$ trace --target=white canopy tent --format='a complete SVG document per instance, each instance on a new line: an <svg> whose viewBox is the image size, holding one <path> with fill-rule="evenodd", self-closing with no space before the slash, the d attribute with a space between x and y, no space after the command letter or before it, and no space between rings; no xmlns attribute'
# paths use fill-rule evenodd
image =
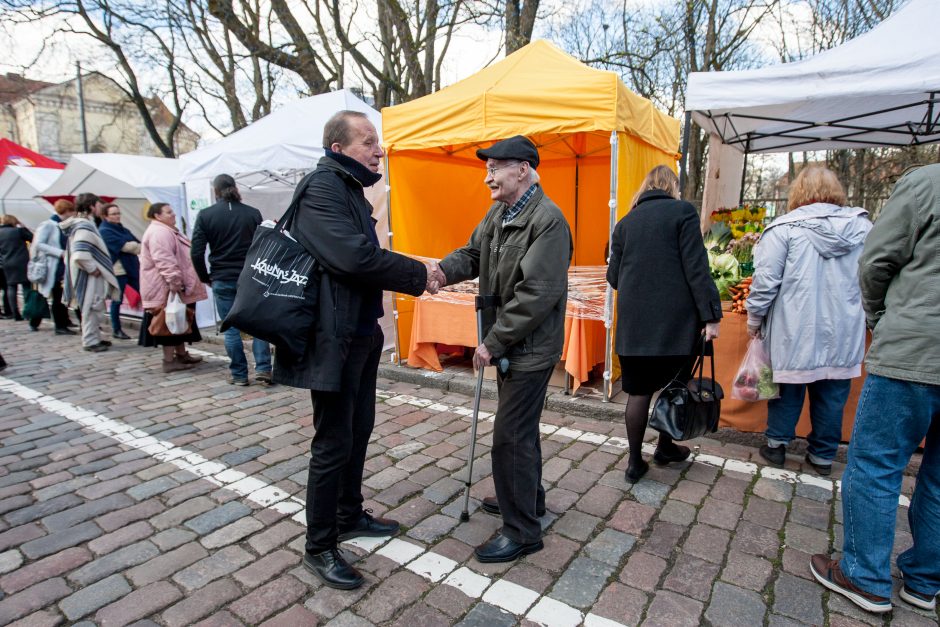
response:
<svg viewBox="0 0 940 627"><path fill-rule="evenodd" d="M715 184L723 165L726 172L720 185L726 193L706 195L705 203L729 197L728 188L738 197L743 156L749 153L804 151L875 146L906 146L940 141L940 39L936 35L936 25L940 20L940 3L935 0L912 0L870 31L839 46L806 59L755 70L728 72L693 73L689 76L686 107L698 124L712 135L712 152L706 186ZM735 169L738 176L729 175Z"/></svg>
<svg viewBox="0 0 940 627"><path fill-rule="evenodd" d="M51 185L62 173L63 169L20 166L7 166L0 175L0 208L3 214L15 215L24 226L34 231L41 222L49 218L53 211L52 206L49 202L36 196Z"/></svg>
<svg viewBox="0 0 940 627"><path fill-rule="evenodd" d="M307 172L312 171L325 152L322 143L324 126L331 116L341 110L362 111L381 134L381 114L348 90L344 89L301 99L286 105L242 129L212 144L181 156L182 174L184 180L190 224L194 224L198 211L214 203L211 187L211 178L224 173L236 178L244 202L258 208L266 219L277 220L289 206L296 185ZM380 241L387 247L388 227L385 184L384 180L365 191L374 208L373 215L378 222L376 227ZM386 316L381 322L389 343L394 336L390 317L392 309L388 294L385 303ZM196 308L200 326L213 315L214 307L210 309L207 303Z"/></svg>
<svg viewBox="0 0 940 627"><path fill-rule="evenodd" d="M122 223L140 239L147 225L145 214L146 208L154 202L168 202L181 216L184 200L180 165L177 159L109 153L74 154L60 177L40 194L44 197L73 196L83 192L91 192L101 196L113 197L122 209Z"/></svg>

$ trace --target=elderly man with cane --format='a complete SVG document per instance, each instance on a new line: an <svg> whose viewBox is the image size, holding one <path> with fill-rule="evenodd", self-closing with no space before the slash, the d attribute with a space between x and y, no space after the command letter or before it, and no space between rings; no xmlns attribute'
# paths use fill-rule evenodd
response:
<svg viewBox="0 0 940 627"><path fill-rule="evenodd" d="M507 562L542 549L540 517L545 511L545 496L541 481L542 464L538 424L550 376L562 353L567 295L567 271L573 248L569 226L559 207L545 195L538 178L539 155L534 143L522 136L514 136L477 151L477 157L486 162L485 182L494 202L466 245L447 256L433 273L441 286L479 277L479 295L493 302L493 308L483 309L483 338L472 357L476 369L506 359L509 369L500 368L496 376L499 394L491 453L496 496L483 499L483 510L503 517L501 533L474 551L479 562Z"/></svg>

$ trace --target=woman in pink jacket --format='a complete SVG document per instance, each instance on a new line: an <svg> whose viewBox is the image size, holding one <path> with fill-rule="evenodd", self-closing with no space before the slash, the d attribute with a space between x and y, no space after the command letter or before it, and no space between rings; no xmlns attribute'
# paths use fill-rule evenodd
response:
<svg viewBox="0 0 940 627"><path fill-rule="evenodd" d="M153 336L148 329L154 315L164 308L171 293L177 293L188 308L194 309L196 302L208 298L205 287L198 278L190 258L191 242L176 229L176 216L171 206L166 203L155 203L148 208L147 217L152 220L141 240L140 267L140 280L142 303L145 312L141 327L139 344L146 347L163 346L163 372L172 372L191 368L202 359L188 354L184 344L200 341L201 337L195 321L190 331L181 335Z"/></svg>

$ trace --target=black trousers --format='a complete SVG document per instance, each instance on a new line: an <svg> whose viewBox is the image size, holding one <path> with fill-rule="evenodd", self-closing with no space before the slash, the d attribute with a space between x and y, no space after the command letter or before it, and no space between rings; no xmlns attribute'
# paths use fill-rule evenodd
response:
<svg viewBox="0 0 940 627"><path fill-rule="evenodd" d="M315 432L311 444L311 456L308 472L306 504L306 552L317 553L336 547L340 528L351 526L361 518L363 498L361 488L366 451L375 421L375 399L377 370L384 341L383 333L377 328L374 336L353 338L345 362L336 366L342 368L341 388L340 392L325 392L311 391Z"/></svg>
<svg viewBox="0 0 940 627"><path fill-rule="evenodd" d="M542 535L540 522L535 510L544 508L545 494L541 481L542 469L539 423L547 388L553 369L549 367L543 370L528 372L511 371L505 375L498 375L497 382L499 399L495 419L491 454L495 489L503 521L502 534L516 542L531 543L540 539Z"/></svg>
<svg viewBox="0 0 940 627"><path fill-rule="evenodd" d="M62 329L66 328L69 322L68 314L68 310L66 306L62 301L63 297L63 285L62 281L56 281L53 286L51 293L51 312L55 329Z"/></svg>

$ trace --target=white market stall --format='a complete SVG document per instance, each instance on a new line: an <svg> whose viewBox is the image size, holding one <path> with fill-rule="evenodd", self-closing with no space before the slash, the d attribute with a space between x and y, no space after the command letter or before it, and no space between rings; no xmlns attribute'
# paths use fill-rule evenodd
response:
<svg viewBox="0 0 940 627"><path fill-rule="evenodd" d="M728 72L693 73L689 76L686 107L698 124L710 134L710 152L703 204L703 222L715 208L738 204L745 158L748 153L788 152L878 146L906 146L940 141L940 39L936 35L936 25L940 19L940 4L935 0L912 0L870 31L835 48L797 62L781 64L755 70Z"/></svg>
<svg viewBox="0 0 940 627"><path fill-rule="evenodd" d="M46 199L62 196L74 196L84 192L91 192L100 196L113 197L122 209L122 224L140 238L147 226L146 211L150 204L163 201L174 207L178 215L183 216L184 195L179 161L175 159L111 153L75 154L58 179L40 193ZM187 224L179 224L185 230Z"/></svg>
<svg viewBox="0 0 940 627"><path fill-rule="evenodd" d="M381 115L350 91L345 89L301 99L286 105L251 124L212 144L181 156L182 176L185 183L186 203L190 225L194 224L198 211L214 203L210 180L221 173L235 177L244 202L258 208L266 219L277 220L289 206L296 185L307 172L312 171L325 152L322 143L323 129L328 119L339 110L363 111L378 131L381 139ZM376 227L380 241L387 247L388 225L385 197L386 189L384 180L366 190L366 195L375 209L373 215L378 221ZM214 321L214 308L211 299L196 307L200 326ZM386 317L381 321L389 347L393 333L390 315L392 310L390 298L386 294L385 305Z"/></svg>
<svg viewBox="0 0 940 627"><path fill-rule="evenodd" d="M41 222L49 218L53 212L52 204L37 195L51 185L62 173L61 169L21 166L7 166L0 175L0 212L16 216L24 226L34 231Z"/></svg>

